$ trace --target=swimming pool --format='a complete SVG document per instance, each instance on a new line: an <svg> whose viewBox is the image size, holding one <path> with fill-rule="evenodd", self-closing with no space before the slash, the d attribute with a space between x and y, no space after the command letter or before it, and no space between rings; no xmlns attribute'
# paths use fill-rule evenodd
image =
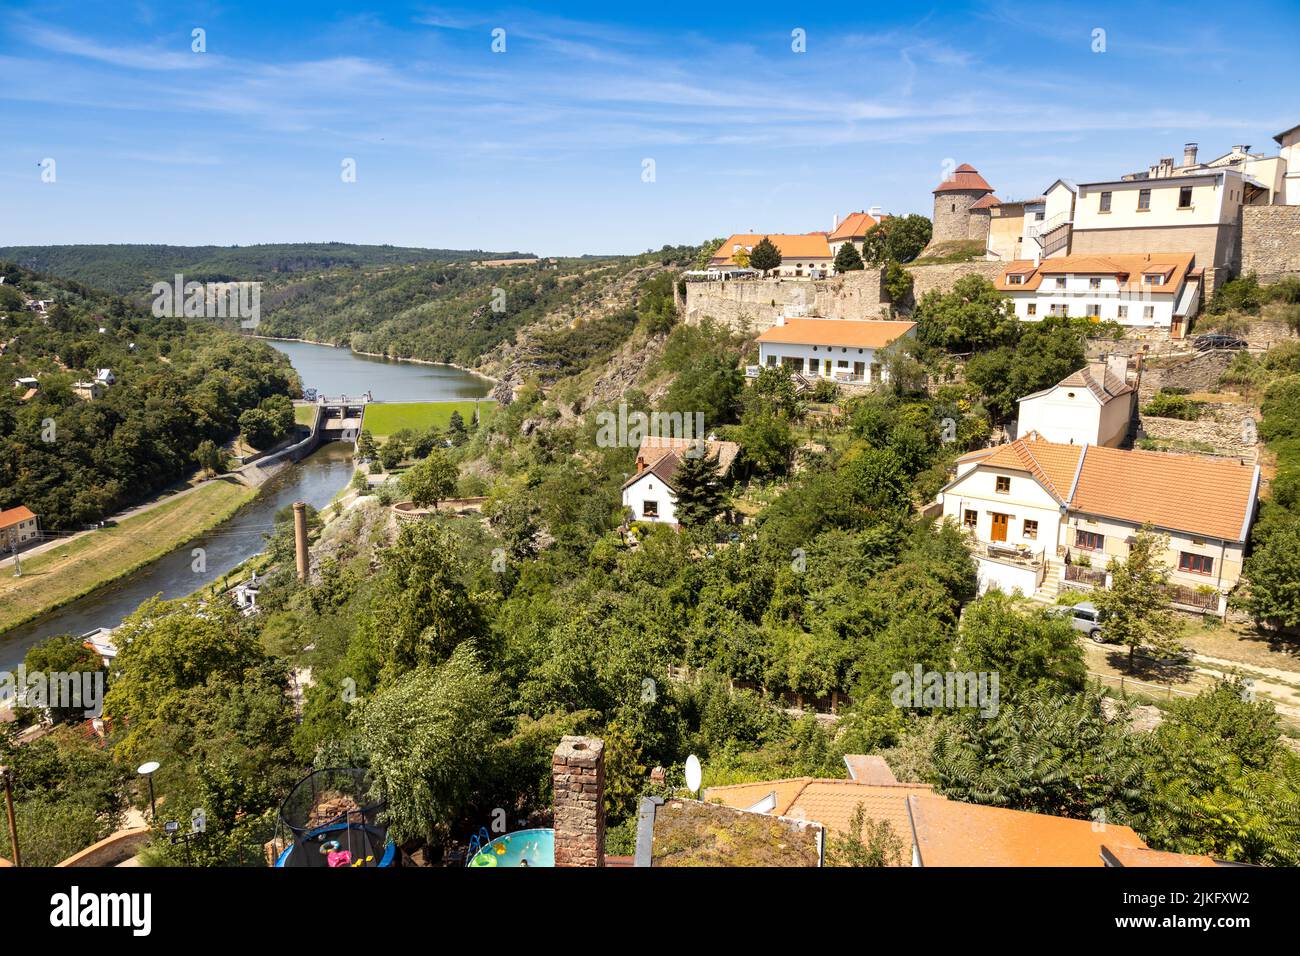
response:
<svg viewBox="0 0 1300 956"><path fill-rule="evenodd" d="M473 867L516 867L524 865L532 867L554 867L554 829L539 829L522 830L504 835L493 840L479 851L467 865Z"/></svg>

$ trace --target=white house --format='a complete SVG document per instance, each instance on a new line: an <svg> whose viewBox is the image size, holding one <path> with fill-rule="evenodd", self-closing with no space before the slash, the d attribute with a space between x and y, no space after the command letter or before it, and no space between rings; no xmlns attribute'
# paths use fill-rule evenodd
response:
<svg viewBox="0 0 1300 956"><path fill-rule="evenodd" d="M1167 330L1172 338L1182 338L1200 307L1201 273L1195 269L1193 253L1170 253L1076 255L1012 262L997 276L996 288L1012 300L1016 317L1033 322L1048 316L1088 317L1096 321L1110 320L1125 326Z"/></svg>
<svg viewBox="0 0 1300 956"><path fill-rule="evenodd" d="M1284 164L1280 203L1288 205L1300 205L1300 124L1275 135L1274 140L1280 145L1280 156Z"/></svg>
<svg viewBox="0 0 1300 956"><path fill-rule="evenodd" d="M1128 434L1136 404L1137 390L1127 377L1127 356L1109 356L1106 362L1094 363L1072 374L1053 386L1020 398L1016 436L1021 439L1035 432L1046 440L1062 444L1119 446Z"/></svg>
<svg viewBox="0 0 1300 956"><path fill-rule="evenodd" d="M700 442L694 439L658 437L642 438L638 451L636 462L637 471L622 486L622 504L632 512L633 520L677 524L674 477L683 457L700 454ZM739 451L739 445L730 441L704 440L702 452L708 457L716 459L718 476L725 476L730 472Z"/></svg>
<svg viewBox="0 0 1300 956"><path fill-rule="evenodd" d="M1170 541L1165 557L1177 604L1224 613L1227 594L1240 579L1246 539L1256 510L1261 469L1241 461L1049 442L1033 433L1008 444L971 453L958 458L956 477L940 491L942 515L967 529L976 558L981 590L993 587L1053 600L1063 579L1079 586L1106 586L1108 562L1126 557L1138 527L1149 522Z"/></svg>
<svg viewBox="0 0 1300 956"><path fill-rule="evenodd" d="M718 249L708 264L708 270L721 271L749 267L748 255L758 243L767 238L776 246L783 260L774 273L783 278L823 278L833 274L833 255L825 231L803 234L736 234L729 237ZM743 253L738 262L736 256Z"/></svg>
<svg viewBox="0 0 1300 956"><path fill-rule="evenodd" d="M758 336L760 366L785 367L795 373L853 383L877 383L889 380L882 352L897 340L915 335L916 323L907 321L886 321L813 318L782 319Z"/></svg>
<svg viewBox="0 0 1300 956"><path fill-rule="evenodd" d="M98 369L94 380L104 386L111 386L115 384L117 380L115 374L108 368Z"/></svg>

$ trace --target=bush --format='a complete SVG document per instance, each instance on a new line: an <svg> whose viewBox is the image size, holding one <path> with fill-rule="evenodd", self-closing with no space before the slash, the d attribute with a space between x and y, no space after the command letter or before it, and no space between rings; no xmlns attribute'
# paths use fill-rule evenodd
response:
<svg viewBox="0 0 1300 956"><path fill-rule="evenodd" d="M1250 273L1227 282L1217 288L1207 310L1209 314L1218 315L1231 311L1235 311L1253 315L1258 314L1267 297L1265 290L1261 288L1254 273Z"/></svg>
<svg viewBox="0 0 1300 956"><path fill-rule="evenodd" d="M1149 416L1178 419L1189 421L1197 420L1200 416L1202 403L1193 401L1171 391L1162 389L1142 408L1142 413Z"/></svg>
<svg viewBox="0 0 1300 956"><path fill-rule="evenodd" d="M1294 276L1288 276L1268 287L1266 291L1269 301L1281 302L1292 304L1300 304L1300 277Z"/></svg>

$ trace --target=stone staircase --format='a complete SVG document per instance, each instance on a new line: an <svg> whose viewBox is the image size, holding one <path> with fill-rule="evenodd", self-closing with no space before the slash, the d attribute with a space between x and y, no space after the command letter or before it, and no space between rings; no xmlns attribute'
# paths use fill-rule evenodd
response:
<svg viewBox="0 0 1300 956"><path fill-rule="evenodd" d="M1055 604L1057 596L1060 592L1064 569L1062 564L1048 559L1042 583L1032 596L1033 600L1048 604Z"/></svg>

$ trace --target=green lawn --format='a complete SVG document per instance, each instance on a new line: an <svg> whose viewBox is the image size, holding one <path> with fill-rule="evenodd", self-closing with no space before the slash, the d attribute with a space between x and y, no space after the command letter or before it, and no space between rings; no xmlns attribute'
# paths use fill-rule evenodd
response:
<svg viewBox="0 0 1300 956"><path fill-rule="evenodd" d="M477 405L481 424L489 423L495 410L495 401L485 399L477 401L472 400L440 402L388 403L372 403L366 405L362 427L376 438L381 439L403 429L421 431L433 426L445 429L448 425L453 411L459 411L466 425L470 423Z"/></svg>
<svg viewBox="0 0 1300 956"><path fill-rule="evenodd" d="M22 577L14 577L8 565L0 574L0 633L74 600L152 561L225 520L256 496L256 491L231 479L208 482L195 490L109 528L94 531L50 551L22 559Z"/></svg>
<svg viewBox="0 0 1300 956"><path fill-rule="evenodd" d="M312 405L294 405L296 423L305 426L310 426L313 424L316 412L316 406Z"/></svg>

